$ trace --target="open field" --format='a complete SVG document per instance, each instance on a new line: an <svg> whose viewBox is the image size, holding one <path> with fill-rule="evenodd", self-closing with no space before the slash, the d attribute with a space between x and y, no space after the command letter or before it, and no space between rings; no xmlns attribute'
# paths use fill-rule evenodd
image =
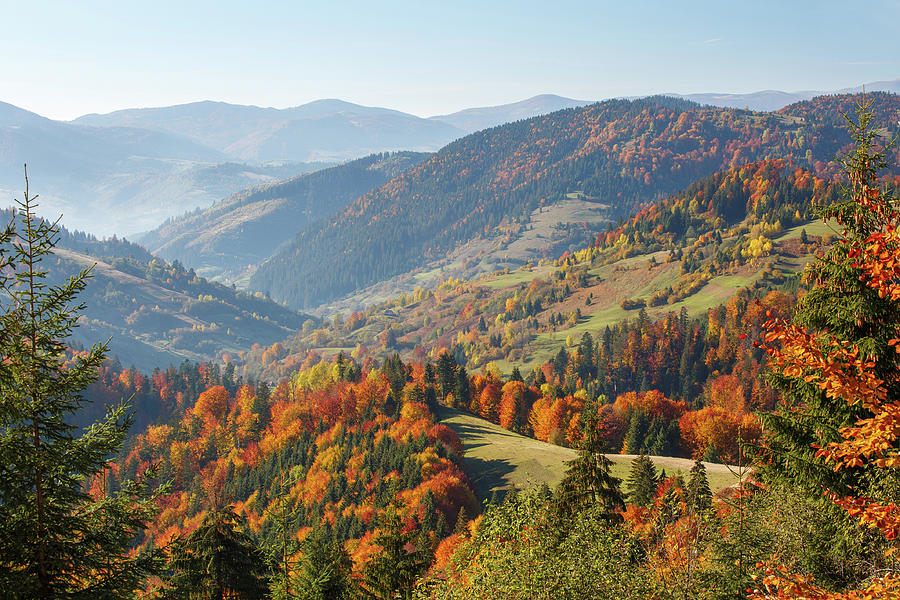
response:
<svg viewBox="0 0 900 600"><path fill-rule="evenodd" d="M442 407L438 412L439 421L454 430L460 438L465 448L465 463L480 499L489 500L495 491L502 494L511 489L528 489L545 483L552 487L558 484L566 471L566 462L575 459L576 450L546 443L511 432L476 416ZM732 467L715 463L705 463L711 488L715 491L733 484L737 481L737 475ZM652 460L657 467L664 469L670 475L680 471L686 474L694 462L688 459L653 456ZM613 462L612 474L624 481L628 476L633 455L608 454Z"/></svg>

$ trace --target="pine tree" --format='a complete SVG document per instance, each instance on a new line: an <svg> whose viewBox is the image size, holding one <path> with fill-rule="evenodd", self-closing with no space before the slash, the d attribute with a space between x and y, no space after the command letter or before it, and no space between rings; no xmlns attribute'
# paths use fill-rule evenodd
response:
<svg viewBox="0 0 900 600"><path fill-rule="evenodd" d="M570 515L592 507L599 507L609 520L617 520L619 516L617 511L624 508L624 499L620 490L621 481L610 474L611 462L604 454L605 450L596 402L587 406L582 414L582 439L577 443L578 453L577 458L568 462L568 470L557 488L555 504L557 512L561 514Z"/></svg>
<svg viewBox="0 0 900 600"><path fill-rule="evenodd" d="M629 477L626 486L628 493L628 499L629 503L640 506L647 506L653 501L657 488L658 478L655 466L651 459L648 456L641 454L632 461Z"/></svg>
<svg viewBox="0 0 900 600"><path fill-rule="evenodd" d="M712 495L705 466L701 460L696 460L689 473L690 476L685 491L685 502L690 509L697 512L701 512L707 509L711 506Z"/></svg>
<svg viewBox="0 0 900 600"><path fill-rule="evenodd" d="M350 575L352 565L349 555L339 542L328 536L327 532L318 528L312 530L303 541L302 546L303 557L300 562L296 581L295 596L285 596L305 600L339 600L350 597L352 586Z"/></svg>
<svg viewBox="0 0 900 600"><path fill-rule="evenodd" d="M392 507L388 512L385 523L385 529L375 539L375 543L382 549L367 565L364 574L364 589L367 597L382 600L408 599L412 597L413 588L418 577L422 575L429 566L431 558L418 544L418 530L403 531L402 523Z"/></svg>
<svg viewBox="0 0 900 600"><path fill-rule="evenodd" d="M12 223L0 233L0 294L0 496L0 589L5 598L129 598L155 564L153 555L128 556L131 542L155 512L146 477L136 482L125 482L118 493L108 494L107 462L119 451L132 421L126 402L109 409L105 418L82 431L70 424L85 401L80 392L94 379L108 349L104 343L67 362L66 343L84 306L76 300L87 284L90 270L84 270L59 285L49 285L43 261L51 253L58 239L58 227L34 216L35 198L29 195L27 175L25 194ZM91 481L99 478L101 493L93 497L86 490Z"/></svg>
<svg viewBox="0 0 900 600"><path fill-rule="evenodd" d="M262 554L248 534L241 530L241 520L230 507L209 511L195 531L186 537L177 538L171 545L168 566L170 572L168 598L199 598L203 600L221 600L225 598L239 598L243 600L254 600L266 597L268 590L267 584L269 573Z"/></svg>

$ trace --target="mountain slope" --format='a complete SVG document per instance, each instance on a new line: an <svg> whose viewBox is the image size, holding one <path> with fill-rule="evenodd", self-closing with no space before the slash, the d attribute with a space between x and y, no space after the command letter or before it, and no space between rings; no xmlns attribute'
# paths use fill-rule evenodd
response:
<svg viewBox="0 0 900 600"><path fill-rule="evenodd" d="M92 276L80 298L87 304L72 339L85 346L110 338L110 355L118 357L122 363L147 371L184 361L218 360L223 354L247 351L255 344L272 344L298 332L308 317L285 308L259 296L252 296L201 278L177 262L169 264L153 256L142 247L116 238L100 240L91 236L61 228L54 259L47 262L51 282L60 282L81 269L92 268ZM0 222L7 223L13 216L12 211L0 211Z"/></svg>
<svg viewBox="0 0 900 600"><path fill-rule="evenodd" d="M242 271L257 264L271 255L280 244L289 240L312 223L343 209L349 202L373 188L381 185L424 160L428 155L406 152L392 154L374 155L338 166L299 176L274 184L253 187L233 195L204 210L170 220L141 238L141 242L154 253L170 260L177 259L196 268L205 276L221 276L227 279L239 278Z"/></svg>
<svg viewBox="0 0 900 600"><path fill-rule="evenodd" d="M679 100L662 98L632 101L616 100L556 113L471 134L451 144L411 171L356 200L341 214L318 229L307 229L259 268L250 281L250 287L294 306L314 306L374 283L446 260L456 249L477 241L514 240L531 228L534 214L575 194L607 207L607 218L613 220L630 215L640 207L720 169L762 158L788 157L803 166L825 170L839 148L849 140L845 132L818 118L782 113L755 113L716 108L704 108ZM837 115L851 97L823 98L814 114ZM883 94L878 96L883 117L900 110L900 97ZM520 264L541 257L540 247L523 253ZM477 247L463 259L478 262ZM497 267L487 264L477 267L486 271ZM603 230L598 222L593 231Z"/></svg>
<svg viewBox="0 0 900 600"><path fill-rule="evenodd" d="M305 331L283 342L281 361L261 360L261 356L275 354L262 348L244 355L245 376L273 378L285 375L290 365L304 362L313 353L327 357L340 351L383 361L396 352L415 361L436 356L438 348L448 348L458 362L474 373L493 361L507 372L517 365L523 372L554 357L566 338L578 339L585 331L599 337L604 328L641 314L643 318L660 319L671 313L696 317L729 300L739 288L764 290L781 285L802 269L830 231L820 223L812 223L814 206L835 201L837 183L790 166L784 159L745 164L718 172L644 209L618 227L604 233L586 247L556 261L546 260L468 280L447 279L433 290L421 290L388 299L363 311L345 313L319 330ZM639 369L619 382L618 394L628 385L639 386L642 378L668 393L665 373L655 374L656 366ZM629 369L639 362L632 356Z"/></svg>
<svg viewBox="0 0 900 600"><path fill-rule="evenodd" d="M157 131L176 132L224 153L234 159L252 161L290 161L345 160L387 150L435 150L465 133L446 123L424 119L395 110L358 105L338 100L321 100L288 109L263 108L208 101L160 108L128 109L102 115L93 114L80 117L74 122L106 127L113 126L140 127Z"/></svg>
<svg viewBox="0 0 900 600"><path fill-rule="evenodd" d="M567 463L575 459L577 452L573 449L548 443L521 435L503 428L496 424L468 413L440 406L436 411L442 425L446 425L458 435L465 451L464 461L479 497L485 501L491 499L494 493L503 494L510 490L526 490L546 484L552 489L559 483L568 467ZM705 462L712 490L716 491L737 482L737 477L728 465ZM680 472L685 475L694 463L689 459L659 456L651 456L654 466L665 469L670 475ZM616 454L606 454L612 463L611 473L623 481L627 480L634 455Z"/></svg>
<svg viewBox="0 0 900 600"><path fill-rule="evenodd" d="M542 94L522 101L496 106L465 109L451 114L434 116L430 119L450 124L468 133L511 122L557 111L591 104L592 102L571 99L551 94Z"/></svg>

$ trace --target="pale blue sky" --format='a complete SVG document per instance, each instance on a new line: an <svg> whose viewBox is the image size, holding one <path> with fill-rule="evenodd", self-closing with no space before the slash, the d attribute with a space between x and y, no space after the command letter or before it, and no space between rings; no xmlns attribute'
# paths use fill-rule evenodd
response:
<svg viewBox="0 0 900 600"><path fill-rule="evenodd" d="M104 112L127 107L168 105L206 99L278 107L295 106L318 98L337 98L368 105L386 106L424 116L519 100L540 93L554 93L582 100L666 92L749 92L763 90L836 89L900 76L900 1L865 1L866 15L840 1L747 1L735 2L557 0L501 2L402 2L383 0L356 2L191 2L100 0L29 2L0 0L3 27L0 42L0 99L53 118L69 119L88 112Z"/></svg>

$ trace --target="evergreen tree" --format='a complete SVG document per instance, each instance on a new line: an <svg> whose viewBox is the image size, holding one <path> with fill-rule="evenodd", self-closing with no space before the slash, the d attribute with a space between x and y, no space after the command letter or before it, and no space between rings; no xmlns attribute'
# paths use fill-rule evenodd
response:
<svg viewBox="0 0 900 600"><path fill-rule="evenodd" d="M616 520L619 516L617 510L624 509L624 499L620 490L621 481L610 474L611 462L603 453L605 450L596 401L587 406L582 414L582 439L577 443L578 453L577 458L567 463L569 467L563 479L557 488L555 505L558 513L568 515L594 507L599 507L609 520Z"/></svg>
<svg viewBox="0 0 900 600"><path fill-rule="evenodd" d="M641 453L645 445L645 436L649 425L649 421L647 416L644 412L635 410L631 414L629 422L629 427L626 434L625 445L626 454L636 454Z"/></svg>
<svg viewBox="0 0 900 600"><path fill-rule="evenodd" d="M464 533L468 524L469 520L469 516L464 505L460 507L455 523L453 533L455 534Z"/></svg>
<svg viewBox="0 0 900 600"><path fill-rule="evenodd" d="M707 509L711 506L712 495L705 466L701 460L696 460L689 473L689 479L685 491L685 502L690 509L697 512L701 512Z"/></svg>
<svg viewBox="0 0 900 600"><path fill-rule="evenodd" d="M270 581L270 591L272 600L288 600L295 597L302 585L308 585L309 581L299 582L296 573L296 565L293 557L299 549L295 534L301 519L300 511L289 503L288 493L293 481L284 467L282 451L277 454L278 475L277 480L277 497L270 503L269 516L273 525L268 532L268 559L273 568L274 574Z"/></svg>
<svg viewBox="0 0 900 600"><path fill-rule="evenodd" d="M396 512L391 508L386 516L385 529L375 539L375 543L382 549L368 564L364 572L364 589L367 597L379 600L412 599L413 588L418 577L423 574L430 564L431 558L417 543L418 530L403 531L403 526Z"/></svg>
<svg viewBox="0 0 900 600"><path fill-rule="evenodd" d="M471 401L471 396L469 384L469 378L466 370L463 365L459 365L456 371L456 376L454 392L454 397L457 408L467 409Z"/></svg>
<svg viewBox="0 0 900 600"><path fill-rule="evenodd" d="M264 382L260 382L257 386L255 392L251 409L254 414L258 415L258 421L256 427L257 432L265 430L269 423L271 418L270 414L269 403L270 390L268 385Z"/></svg>
<svg viewBox="0 0 900 600"><path fill-rule="evenodd" d="M338 541L329 537L324 530L316 528L309 533L302 543L303 557L300 562L296 579L296 595L290 597L305 600L339 600L350 597L353 588L350 576L352 564L346 551Z"/></svg>
<svg viewBox="0 0 900 600"><path fill-rule="evenodd" d="M204 600L221 600L225 598L239 598L243 600L263 599L268 591L267 584L269 573L262 554L248 534L241 530L239 517L228 507L209 512L195 531L186 537L177 538L171 545L168 566L170 572L168 598L196 598Z"/></svg>
<svg viewBox="0 0 900 600"><path fill-rule="evenodd" d="M35 198L29 195L27 176L25 194L14 220L0 234L0 390L0 588L5 598L73 599L130 597L156 562L153 555L129 556L130 543L156 511L147 489L147 477L121 485L121 491L110 495L106 469L108 461L120 450L132 420L124 401L108 411L106 417L82 431L72 425L77 411L86 403L80 392L95 379L108 347L101 343L71 361L66 361L66 343L84 306L75 302L90 276L87 269L57 286L48 284L43 263L58 240L57 227L34 216ZM93 497L86 490L91 481L98 482L101 492Z"/></svg>
<svg viewBox="0 0 900 600"><path fill-rule="evenodd" d="M885 149L877 146L879 136L872 121L871 102L864 101L858 107L855 121L847 117L847 124L856 148L839 158L847 180L840 200L819 210L823 219L835 221L842 227L842 242L834 244L821 258L810 265L806 276L813 284L808 294L798 302L791 323L817 334L823 352L827 353L832 343L856 345L862 358L872 361L874 374L885 383L888 398L900 395L900 380L895 376L898 368L897 352L890 343L900 325L900 304L879 296L878 292L868 286L856 255L870 234L881 231L889 224L895 199L885 193L879 193L879 173L887 167ZM841 495L866 496L869 490L858 488L872 483L857 469L836 470L823 459L815 456L817 449L842 439L838 430L872 415L860 404L852 406L841 398L831 398L811 380L783 373L773 373L771 383L782 392L783 403L777 410L763 416L767 435L763 475L790 485L799 486L820 497L822 486Z"/></svg>
<svg viewBox="0 0 900 600"><path fill-rule="evenodd" d="M632 461L629 477L626 486L628 493L628 501L632 504L640 506L647 506L653 501L657 488L658 482L658 478L655 466L652 461L648 456L641 454Z"/></svg>
<svg viewBox="0 0 900 600"><path fill-rule="evenodd" d="M442 352L438 357L436 368L436 373L440 394L440 401L444 401L449 393L454 393L456 382L456 364L452 356L449 352Z"/></svg>
<svg viewBox="0 0 900 600"><path fill-rule="evenodd" d="M842 239L809 266L806 275L813 287L798 303L789 324L771 323L767 337L768 350L776 355L769 380L783 398L775 411L762 415L766 433L760 455L760 477L769 489L785 488L811 504L822 521L805 533L804 547L814 549L803 567L830 587L843 588L872 576L883 565L884 550L852 516L834 504L829 496L867 498L885 504L900 503L900 486L895 468L880 468L875 460L850 468L837 469L817 452L832 443L844 441L841 430L874 417L865 402L852 402L855 392L839 390L831 395L818 384L828 379L830 369L852 371L840 349L849 349L866 364L861 370L877 378L886 402L894 402L900 395L900 363L893 341L900 326L900 304L869 286L865 255L870 235L894 231L900 218L895 211L896 198L880 185L879 173L888 167L886 148L878 146L880 137L872 121L871 101L859 102L855 121L847 117L847 124L856 147L840 158L847 181L839 200L819 210L820 216L839 225ZM825 369L800 363L807 356L821 356L829 367ZM777 339L783 342L794 360L779 361Z"/></svg>

